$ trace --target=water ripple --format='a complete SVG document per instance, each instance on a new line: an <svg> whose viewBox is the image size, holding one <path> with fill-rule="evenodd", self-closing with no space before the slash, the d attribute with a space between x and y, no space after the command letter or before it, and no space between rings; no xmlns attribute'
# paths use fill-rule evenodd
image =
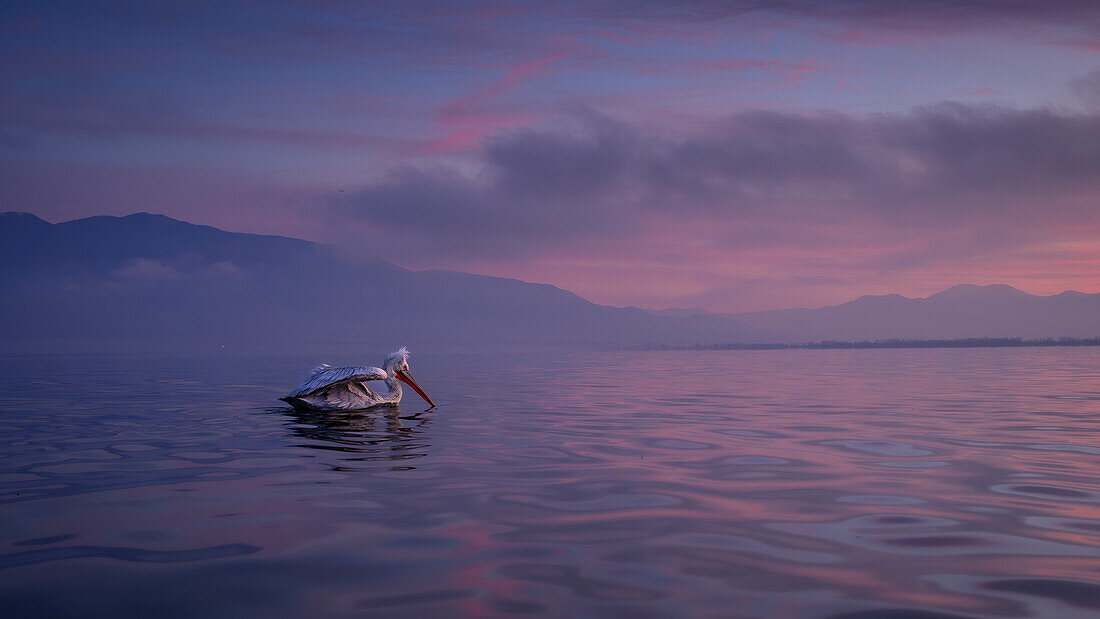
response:
<svg viewBox="0 0 1100 619"><path fill-rule="evenodd" d="M137 607L159 616L492 616L508 614L663 617L704 616L845 618L1093 617L1100 581L1100 401L1094 398L1100 350L739 351L735 353L517 352L486 356L418 354L416 375L440 405L429 413L416 408L327 414L294 412L275 400L319 359L294 357L163 359L0 359L0 379L35 386L35 397L0 387L0 568L0 604L42 616L120 616Z"/></svg>
<svg viewBox="0 0 1100 619"><path fill-rule="evenodd" d="M34 550L4 555L0 555L0 569L4 569L53 561L83 558L108 558L124 561L146 563L172 563L209 560L253 554L260 551L260 547L244 544L229 544L220 546L172 551L163 551L124 547L75 546Z"/></svg>

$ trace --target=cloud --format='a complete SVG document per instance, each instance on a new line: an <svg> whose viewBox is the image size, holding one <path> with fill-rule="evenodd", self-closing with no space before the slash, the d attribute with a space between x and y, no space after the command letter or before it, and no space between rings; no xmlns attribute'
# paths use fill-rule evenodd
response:
<svg viewBox="0 0 1100 619"><path fill-rule="evenodd" d="M244 276L244 272L231 261L206 261L194 255L182 255L170 261L144 258L135 258L127 260L119 267L110 271L110 276L118 283L155 283L193 278L195 279L226 278L236 279Z"/></svg>
<svg viewBox="0 0 1100 619"><path fill-rule="evenodd" d="M178 278L182 274L173 267L160 260L140 258L129 259L123 266L112 271L111 275L119 280L130 281L155 281Z"/></svg>
<svg viewBox="0 0 1100 619"><path fill-rule="evenodd" d="M835 0L775 0L762 2L755 0L654 0L639 3L602 2L589 7L589 14L598 19L619 22L655 22L665 27L670 23L700 23L766 17L783 21L809 18L840 25L843 29L838 35L841 39L855 43L871 43L891 40L897 35L919 34L936 36L948 32L1000 29L1018 33L1022 26L1034 36L1054 43L1096 50L1100 39L1100 8L1089 0L1050 0L1043 2L1024 0Z"/></svg>
<svg viewBox="0 0 1100 619"><path fill-rule="evenodd" d="M437 112L437 123L444 132L445 136L430 143L423 148L423 152L430 154L465 150L472 144L474 145L491 132L507 127L519 125L535 120L540 114L528 112L507 111L489 106L493 101L524 82L536 77L554 73L554 65L567 57L568 53L558 52L521 63L508 70L504 76L490 84L471 93L452 99L441 106Z"/></svg>
<svg viewBox="0 0 1100 619"><path fill-rule="evenodd" d="M706 134L671 144L665 156L654 164L682 178L680 185L698 187L712 183L749 201L755 194L772 198L812 191L815 196L837 202L880 199L874 208L889 209L891 204L907 205L965 194L991 195L1022 191L1043 193L1094 182L1100 156L1095 140L1100 136L1100 117L1059 114L1048 110L1015 110L989 106L970 106L952 103L917 109L907 114L855 117L836 114L804 115L768 112L738 114Z"/></svg>
<svg viewBox="0 0 1100 619"><path fill-rule="evenodd" d="M1100 112L1100 68L1079 77L1073 79L1069 81L1068 86L1071 92L1089 109L1095 112Z"/></svg>
<svg viewBox="0 0 1100 619"><path fill-rule="evenodd" d="M883 234L921 230L924 234L995 231L1007 221L1041 231L1092 219L1093 203L1088 198L1100 188L1100 116L953 104L916 109L907 114L863 116L753 112L734 115L694 135L674 137L618 121L586 108L574 109L559 129L509 131L488 140L483 147L480 173L471 176L449 167L399 169L385 179L331 203L330 209L341 217L367 223L383 244L408 247L444 263L458 257L497 258L531 256L611 242L648 242L655 234L688 231L713 245L759 237L762 243L785 244L814 226L878 226Z"/></svg>

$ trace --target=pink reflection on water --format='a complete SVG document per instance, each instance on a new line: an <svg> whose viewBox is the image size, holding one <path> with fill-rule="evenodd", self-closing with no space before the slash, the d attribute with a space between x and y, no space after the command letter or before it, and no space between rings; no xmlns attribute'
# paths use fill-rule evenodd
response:
<svg viewBox="0 0 1100 619"><path fill-rule="evenodd" d="M49 447L24 456L16 482L38 498L10 502L5 557L37 552L42 564L10 569L26 584L55 567L78 569L84 559L64 560L49 549L96 546L171 551L245 544L260 549L245 558L192 561L178 568L230 578L252 562L292 574L295 600L319 600L323 611L479 615L522 611L564 616L583 608L632 614L718 613L735 597L745 616L815 615L884 608L936 609L942 612L1059 616L1086 603L1100 565L1100 350L994 350L804 351L682 353L596 352L424 357L422 377L441 405L430 414L397 411L310 417L282 409L192 408L172 414L128 410L116 417L61 413L28 443ZM195 386L166 386L156 402L193 401L201 391ZM122 581L122 560L97 560Z"/></svg>

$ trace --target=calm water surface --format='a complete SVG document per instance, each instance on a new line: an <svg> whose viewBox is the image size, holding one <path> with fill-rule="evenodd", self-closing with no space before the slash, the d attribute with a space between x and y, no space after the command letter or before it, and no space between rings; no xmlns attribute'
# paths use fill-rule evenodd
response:
<svg viewBox="0 0 1100 619"><path fill-rule="evenodd" d="M25 358L0 360L0 604L6 616L295 617L301 616L804 617L856 618L1097 617L1100 611L1100 349L1046 349L420 354L411 358L415 376L440 406L426 413L412 393L397 413L295 413L276 401L317 361L378 363L374 358Z"/></svg>

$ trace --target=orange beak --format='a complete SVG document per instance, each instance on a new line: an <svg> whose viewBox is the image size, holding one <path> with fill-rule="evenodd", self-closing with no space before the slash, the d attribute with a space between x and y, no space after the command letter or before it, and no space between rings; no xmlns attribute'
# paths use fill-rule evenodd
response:
<svg viewBox="0 0 1100 619"><path fill-rule="evenodd" d="M405 371L397 370L395 373L397 378L411 387L430 405L430 409L436 406L432 400L425 393L420 387L412 376Z"/></svg>

